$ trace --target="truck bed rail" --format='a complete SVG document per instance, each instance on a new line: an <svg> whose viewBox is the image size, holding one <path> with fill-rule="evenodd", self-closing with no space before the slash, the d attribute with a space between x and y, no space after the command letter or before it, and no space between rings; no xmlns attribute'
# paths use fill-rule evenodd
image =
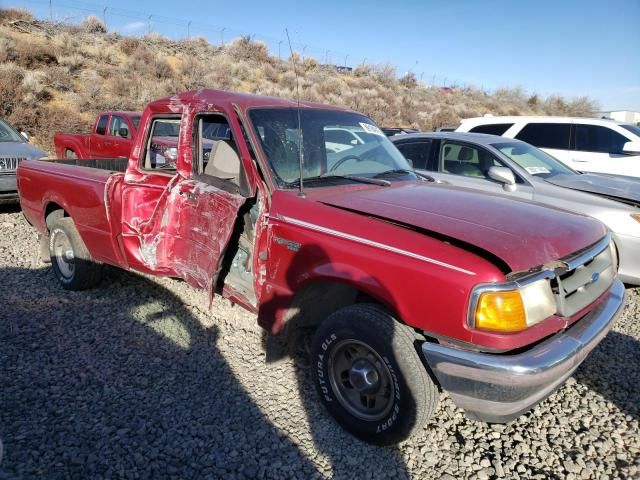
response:
<svg viewBox="0 0 640 480"><path fill-rule="evenodd" d="M56 159L48 160L49 162L62 164L80 166L117 172L125 172L127 167L128 162L128 158L110 158L108 159L102 158L100 159Z"/></svg>

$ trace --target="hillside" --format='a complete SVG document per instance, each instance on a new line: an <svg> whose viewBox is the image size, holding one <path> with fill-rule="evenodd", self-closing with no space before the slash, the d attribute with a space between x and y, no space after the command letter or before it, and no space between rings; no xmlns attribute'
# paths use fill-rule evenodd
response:
<svg viewBox="0 0 640 480"><path fill-rule="evenodd" d="M394 67L387 65L360 65L350 74L338 73L333 65L321 65L314 59L297 57L281 60L270 55L264 43L247 38L240 38L222 47L212 45L203 39L174 41L158 35L135 38L108 32L98 19L90 17L79 26L36 20L26 11L0 8L0 115L32 135L34 143L53 153L52 137L55 131L87 131L97 112L104 110L138 110L151 100L181 91L206 87L293 98L296 94L296 81L292 60L297 62L300 79L300 92L303 99L347 106L370 116L382 126L403 126L428 130L457 123L462 118L486 114L520 114L589 115L598 107L586 97L570 100L555 96L546 98L527 94L519 88L499 89L489 95L475 88L452 88L430 87L418 82L412 73L397 79Z"/></svg>

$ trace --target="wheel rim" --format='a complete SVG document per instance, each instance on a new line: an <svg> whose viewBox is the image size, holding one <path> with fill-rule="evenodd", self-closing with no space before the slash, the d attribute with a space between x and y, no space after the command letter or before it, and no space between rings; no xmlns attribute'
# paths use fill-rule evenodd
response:
<svg viewBox="0 0 640 480"><path fill-rule="evenodd" d="M73 277L75 269L75 259L72 247L68 237L63 231L57 231L54 240L54 253L56 264L62 276L66 279L70 279Z"/></svg>
<svg viewBox="0 0 640 480"><path fill-rule="evenodd" d="M385 417L391 409L393 402L394 386L389 369L375 350L364 342L352 339L340 341L331 352L328 361L329 380L339 402L349 413L358 418L369 421L376 421Z"/></svg>

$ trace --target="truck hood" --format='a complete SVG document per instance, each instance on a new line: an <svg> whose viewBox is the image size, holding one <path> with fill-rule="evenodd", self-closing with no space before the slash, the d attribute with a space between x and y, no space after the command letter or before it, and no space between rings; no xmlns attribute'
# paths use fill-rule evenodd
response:
<svg viewBox="0 0 640 480"><path fill-rule="evenodd" d="M386 220L442 237L449 241L488 252L502 261L514 272L525 271L569 255L595 243L606 234L605 226L595 219L539 205L531 202L509 199L468 189L431 184L404 183L388 187L335 190L318 195L316 200L327 205Z"/></svg>
<svg viewBox="0 0 640 480"><path fill-rule="evenodd" d="M640 206L640 179L633 177L613 176L594 174L559 174L545 180L555 185L567 188L601 195L606 197Z"/></svg>
<svg viewBox="0 0 640 480"><path fill-rule="evenodd" d="M11 157L24 158L32 160L37 160L47 155L47 153L27 143L17 142L0 142L0 158Z"/></svg>

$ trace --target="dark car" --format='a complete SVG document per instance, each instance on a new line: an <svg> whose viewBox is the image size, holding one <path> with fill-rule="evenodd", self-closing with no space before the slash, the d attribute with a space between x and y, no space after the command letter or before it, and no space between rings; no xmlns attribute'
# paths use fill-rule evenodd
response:
<svg viewBox="0 0 640 480"><path fill-rule="evenodd" d="M5 203L13 203L18 201L18 193L16 183L16 170L19 162L25 159L42 159L47 157L47 153L39 149L28 144L28 137L24 134L19 133L7 122L0 117L0 204Z"/></svg>

